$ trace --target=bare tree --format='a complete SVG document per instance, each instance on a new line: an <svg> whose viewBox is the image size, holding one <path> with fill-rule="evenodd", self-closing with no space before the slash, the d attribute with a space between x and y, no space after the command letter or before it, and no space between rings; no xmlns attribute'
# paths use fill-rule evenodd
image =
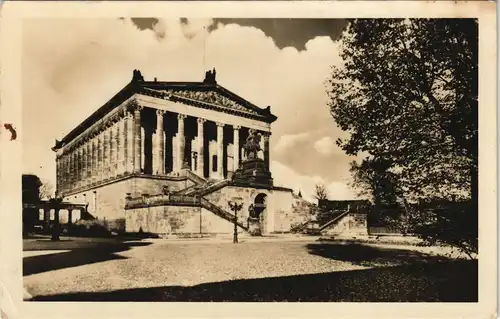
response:
<svg viewBox="0 0 500 319"><path fill-rule="evenodd" d="M50 199L54 197L54 189L52 185L49 181L45 180L41 183L39 190L39 199L42 200L46 200Z"/></svg>
<svg viewBox="0 0 500 319"><path fill-rule="evenodd" d="M315 187L315 191L314 198L318 200L324 200L328 199L328 193L325 185L321 184L316 184Z"/></svg>

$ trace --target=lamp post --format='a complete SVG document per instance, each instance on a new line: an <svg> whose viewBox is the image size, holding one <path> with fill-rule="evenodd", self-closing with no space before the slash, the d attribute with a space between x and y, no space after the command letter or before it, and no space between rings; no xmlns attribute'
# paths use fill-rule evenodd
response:
<svg viewBox="0 0 500 319"><path fill-rule="evenodd" d="M238 243L237 223L237 212L242 209L243 205L243 198L239 197L233 197L232 200L228 201L228 204L231 209L234 213L234 228L233 239L233 243Z"/></svg>

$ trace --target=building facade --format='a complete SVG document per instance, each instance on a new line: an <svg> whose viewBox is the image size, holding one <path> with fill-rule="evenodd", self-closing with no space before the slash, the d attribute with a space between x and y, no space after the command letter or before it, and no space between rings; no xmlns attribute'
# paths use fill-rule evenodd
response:
<svg viewBox="0 0 500 319"><path fill-rule="evenodd" d="M145 81L139 70L134 70L132 81L106 103L55 144L57 177L56 194L62 200L87 203L90 216L108 221L111 229L134 232L139 231L159 233L230 232L234 215L228 206L228 200L234 197L243 199L243 208L238 216L240 231L249 231L249 219L256 219L260 232L286 231L301 212L294 211L294 201L301 201L290 189L273 187L270 175L270 145L271 125L277 118L270 112L270 107L260 108L217 84L215 70L206 72L204 82L171 82ZM259 170L266 177L265 182L245 182L242 174L236 174L245 162L248 179ZM250 161L244 148L251 135L259 138L254 158Z"/></svg>

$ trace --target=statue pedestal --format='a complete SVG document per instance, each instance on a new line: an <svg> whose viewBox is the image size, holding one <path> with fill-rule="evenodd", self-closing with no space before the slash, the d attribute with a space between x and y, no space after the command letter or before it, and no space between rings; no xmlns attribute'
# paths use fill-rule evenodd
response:
<svg viewBox="0 0 500 319"><path fill-rule="evenodd" d="M254 185L259 186L272 187L273 183L273 180L270 173L263 160L259 158L254 158L250 159L247 159L242 162L240 168L234 173L233 177L233 181L238 184L246 185L250 186Z"/></svg>
<svg viewBox="0 0 500 319"><path fill-rule="evenodd" d="M250 217L248 219L248 231L251 236L261 236L260 221L258 218L254 218Z"/></svg>

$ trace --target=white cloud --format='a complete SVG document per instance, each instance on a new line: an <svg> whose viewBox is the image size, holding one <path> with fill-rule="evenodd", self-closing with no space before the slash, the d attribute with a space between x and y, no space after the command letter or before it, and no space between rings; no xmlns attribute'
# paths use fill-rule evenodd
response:
<svg viewBox="0 0 500 319"><path fill-rule="evenodd" d="M234 25L220 25L217 30L207 34L204 27L210 24L210 20L189 20L189 25L181 25L177 19L160 19L153 30L139 31L130 21L114 19L70 19L49 20L40 19L27 21L23 26L23 125L25 170L55 179L55 166L54 155L50 150L55 138L60 138L107 101L130 81L133 69L140 69L146 80L183 81L201 81L207 69L217 68L217 83L262 107L269 105L278 119L272 126L271 157L279 160L291 151L311 157L316 154L305 149L314 143L314 137L306 131L332 127L333 121L326 107L327 97L324 84L330 73L330 66L339 63L338 44L327 37L317 37L306 43L306 50L300 52L291 47L281 50L275 46L274 41L257 28ZM309 188L310 177L303 177L304 187ZM51 123L40 130L39 122ZM165 36L158 40L158 34Z"/></svg>
<svg viewBox="0 0 500 319"><path fill-rule="evenodd" d="M314 142L314 147L318 153L325 155L330 155L334 153L337 147L334 141L331 137L327 136L326 136Z"/></svg>
<svg viewBox="0 0 500 319"><path fill-rule="evenodd" d="M274 147L274 151L278 153L280 153L284 152L288 150L297 144L297 143L305 141L310 137L310 134L306 132L302 133L296 134L288 134L282 135L280 136L278 141Z"/></svg>
<svg viewBox="0 0 500 319"><path fill-rule="evenodd" d="M328 192L328 199L333 200L347 200L356 198L356 194L346 183L336 182L327 183L321 176L309 176L300 174L291 168L277 161L273 161L271 164L271 169L275 185L293 189L295 193L300 190L304 198L312 202L315 202L314 195L316 184L325 184Z"/></svg>

